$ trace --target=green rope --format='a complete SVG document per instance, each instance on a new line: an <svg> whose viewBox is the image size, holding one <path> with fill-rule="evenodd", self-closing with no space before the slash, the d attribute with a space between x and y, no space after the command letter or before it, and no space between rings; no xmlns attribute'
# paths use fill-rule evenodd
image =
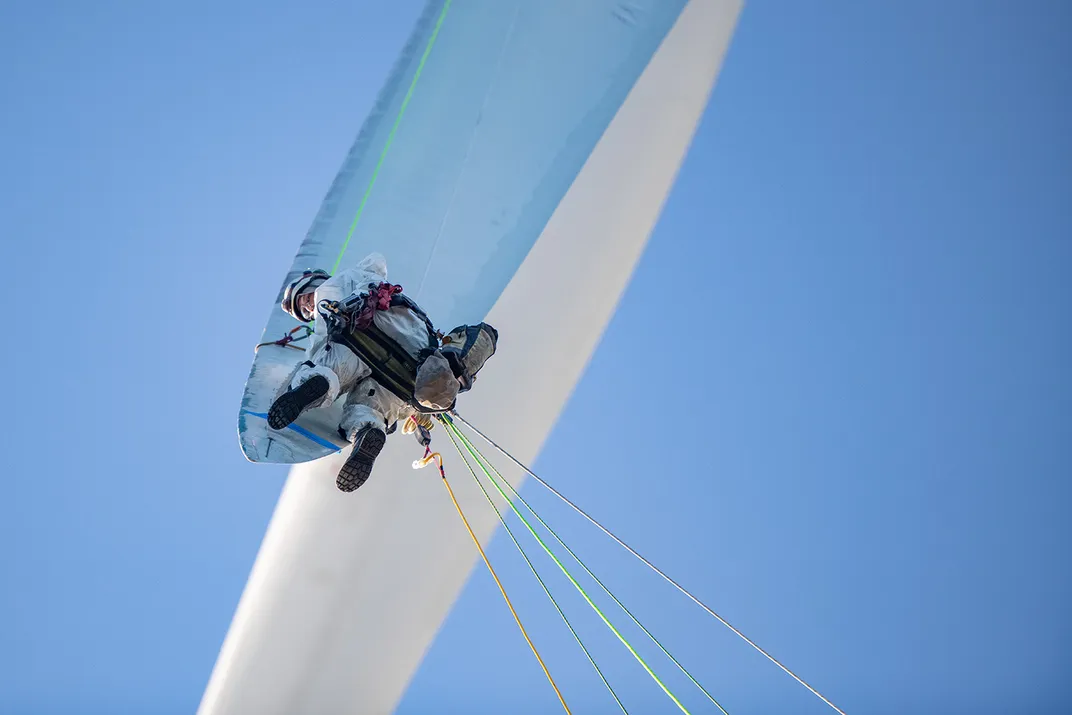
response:
<svg viewBox="0 0 1072 715"><path fill-rule="evenodd" d="M448 415L441 418L446 429L460 438L462 442L484 472L488 479L541 546L597 614L671 700L687 715L692 715L669 689L606 616L548 546L498 483L494 476L480 461L475 449L465 440L465 436L455 427Z"/></svg>
<svg viewBox="0 0 1072 715"><path fill-rule="evenodd" d="M624 714L629 715L627 710L608 681L565 614L539 574L531 560L517 539L490 495L479 478L463 452L461 446L453 434L447 431L447 435L473 477L476 483L496 514L511 540L521 554L538 582L600 678Z"/></svg>
<svg viewBox="0 0 1072 715"><path fill-rule="evenodd" d="M487 458L481 455L484 463L497 474L519 501L599 586L652 641L711 702L725 715L729 715L725 709L634 615L610 590L580 558L534 510L519 493L491 463ZM464 434L458 430L459 438L476 452L480 454Z"/></svg>
<svg viewBox="0 0 1072 715"><path fill-rule="evenodd" d="M452 0L445 0L443 7L438 17L432 34L427 44L391 129L365 192L362 198L339 254L330 272L333 276L340 264L377 179L387 154L391 146L405 111L412 96L416 85L438 35Z"/></svg>

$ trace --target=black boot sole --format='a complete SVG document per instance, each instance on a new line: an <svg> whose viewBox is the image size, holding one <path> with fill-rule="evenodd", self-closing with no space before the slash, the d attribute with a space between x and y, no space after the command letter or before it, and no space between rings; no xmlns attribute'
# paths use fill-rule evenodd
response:
<svg viewBox="0 0 1072 715"><path fill-rule="evenodd" d="M386 435L384 431L375 428L366 430L354 447L352 452L338 474L336 483L339 490L345 492L350 492L354 491L364 484L370 476L373 465L384 445L386 440Z"/></svg>
<svg viewBox="0 0 1072 715"><path fill-rule="evenodd" d="M296 420L308 405L322 398L329 391L329 384L326 378L317 374L298 387L283 394L270 407L267 418L268 424L272 429L282 430Z"/></svg>

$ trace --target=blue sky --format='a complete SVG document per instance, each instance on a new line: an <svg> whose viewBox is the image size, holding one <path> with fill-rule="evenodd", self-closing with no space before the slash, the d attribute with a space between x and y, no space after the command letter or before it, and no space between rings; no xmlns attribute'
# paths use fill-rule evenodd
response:
<svg viewBox="0 0 1072 715"><path fill-rule="evenodd" d="M1072 706L1069 446L1072 442L1072 354L1071 51L1072 8L1061 2L948 2L754 3L746 7L708 112L630 289L538 464L539 469L850 712L1067 712ZM0 10L0 253L9 276L4 498L0 503L0 712L187 713L196 708L286 474L285 468L245 463L235 437L236 410L266 306L417 14L420 2L231 4L7 3ZM554 520L732 712L824 712L823 704L528 486L525 493ZM555 701L486 574L477 571L413 682L399 712L554 712ZM608 713L615 710L501 537L490 545L576 711ZM663 711L665 700L609 641L599 648L609 675L636 711ZM676 339L680 355L639 380L634 348L641 329ZM669 310L659 295L669 281L679 288Z"/></svg>

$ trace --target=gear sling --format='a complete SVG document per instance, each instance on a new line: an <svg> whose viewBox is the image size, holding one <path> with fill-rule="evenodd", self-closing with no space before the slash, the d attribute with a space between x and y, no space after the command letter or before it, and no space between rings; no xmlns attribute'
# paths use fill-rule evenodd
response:
<svg viewBox="0 0 1072 715"><path fill-rule="evenodd" d="M422 309L408 297L401 293L401 286L382 283L369 285L369 291L354 295L342 301L322 301L318 309L327 322L329 340L346 346L365 362L377 382L421 414L437 414L454 408L454 402L444 409L432 409L420 403L414 396L418 372L426 359L437 353L445 357L454 375L461 384L461 392L469 389L476 374L495 350L497 331L485 323L475 326L460 326L443 338L444 346L440 351L440 335ZM377 326L373 318L374 311L403 306L412 311L424 321L428 331L428 345L415 357Z"/></svg>

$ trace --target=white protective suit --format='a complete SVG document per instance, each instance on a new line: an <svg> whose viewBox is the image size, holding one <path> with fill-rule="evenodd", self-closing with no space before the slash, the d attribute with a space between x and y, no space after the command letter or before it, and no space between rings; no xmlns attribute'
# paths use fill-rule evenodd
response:
<svg viewBox="0 0 1072 715"><path fill-rule="evenodd" d="M328 407L341 395L347 394L339 429L351 443L361 429L370 425L386 430L399 421L406 421L414 412L412 407L398 398L372 378L370 368L346 346L328 341L326 322L317 312L306 360L313 366L303 363L293 377L289 388L294 389L317 374L326 378L329 385L328 392L319 400L310 404L307 409ZM317 287L315 294L316 305L322 300L341 301L356 292L367 292L370 283L378 284L387 280L386 261L382 255L373 252L355 267L338 273ZM414 357L429 344L428 329L423 319L407 307L395 306L385 311L376 311L373 319L376 326Z"/></svg>

